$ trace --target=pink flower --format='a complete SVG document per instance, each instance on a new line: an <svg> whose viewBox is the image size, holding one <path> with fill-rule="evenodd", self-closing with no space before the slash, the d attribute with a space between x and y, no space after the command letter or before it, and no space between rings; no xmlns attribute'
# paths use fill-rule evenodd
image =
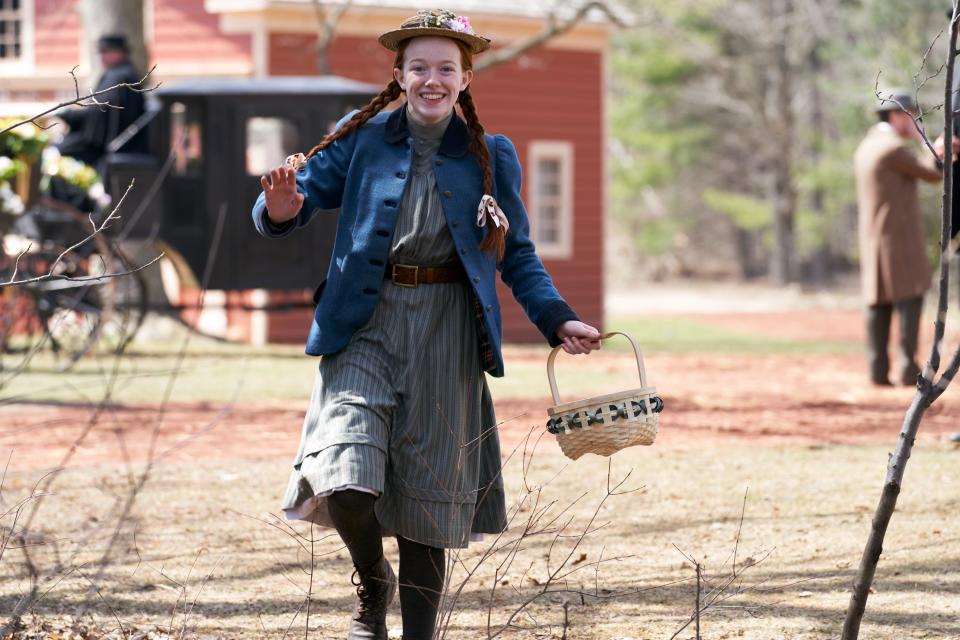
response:
<svg viewBox="0 0 960 640"><path fill-rule="evenodd" d="M473 32L469 22L469 17L461 16L456 18L448 20L446 23L447 27L454 31L473 34Z"/></svg>

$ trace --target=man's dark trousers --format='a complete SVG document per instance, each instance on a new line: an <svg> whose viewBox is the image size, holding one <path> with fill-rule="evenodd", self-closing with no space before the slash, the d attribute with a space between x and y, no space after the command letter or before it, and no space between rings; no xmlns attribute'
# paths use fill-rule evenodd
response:
<svg viewBox="0 0 960 640"><path fill-rule="evenodd" d="M889 384L888 376L890 367L888 346L892 316L896 309L899 323L899 333L898 382L905 385L914 385L920 370L916 362L916 355L918 347L919 326L923 303L923 298L919 297L896 302L875 305L867 307L867 337L868 361L872 382L879 384Z"/></svg>

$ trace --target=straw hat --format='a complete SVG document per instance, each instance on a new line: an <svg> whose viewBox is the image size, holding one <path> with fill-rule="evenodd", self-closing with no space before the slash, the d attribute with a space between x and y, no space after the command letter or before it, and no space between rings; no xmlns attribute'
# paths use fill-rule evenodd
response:
<svg viewBox="0 0 960 640"><path fill-rule="evenodd" d="M469 18L465 16L459 16L450 11L436 9L432 10L420 10L417 14L404 21L399 28L382 34L379 38L380 44L392 51L397 51L401 42L417 37L428 36L435 36L446 37L462 41L467 44L474 54L482 52L488 49L490 45L490 40L476 34L470 25Z"/></svg>

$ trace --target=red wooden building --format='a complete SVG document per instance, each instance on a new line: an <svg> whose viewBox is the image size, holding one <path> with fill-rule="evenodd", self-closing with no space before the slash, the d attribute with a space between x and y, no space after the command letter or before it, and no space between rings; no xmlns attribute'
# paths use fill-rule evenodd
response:
<svg viewBox="0 0 960 640"><path fill-rule="evenodd" d="M601 16L591 16L566 33L511 60L478 73L472 88L486 130L505 134L515 142L524 170L524 194L538 251L562 293L587 323L603 324L603 236L606 181L604 167L606 50L612 25ZM144 0L146 44L158 78L168 85L187 78L315 74L316 8L311 0ZM0 103L4 112L33 113L51 101L72 95L73 84L66 72L77 64L83 87L87 46L75 0L0 1ZM339 22L328 54L332 73L380 85L389 80L392 55L375 42L377 34L395 27L417 7L409 2L355 0ZM469 16L476 31L493 39L494 50L539 33L554 1L523 1L445 1L444 7ZM306 334L308 310L280 313L219 311L211 304L205 326L217 326L228 336L255 341L301 341ZM504 288L504 328L507 341L539 340L539 335ZM208 300L263 302L282 297L263 291L208 296ZM306 149L315 141L302 141Z"/></svg>

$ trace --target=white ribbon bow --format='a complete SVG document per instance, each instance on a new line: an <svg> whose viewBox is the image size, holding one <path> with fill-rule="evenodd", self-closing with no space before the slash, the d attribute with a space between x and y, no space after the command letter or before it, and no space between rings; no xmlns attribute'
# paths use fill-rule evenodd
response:
<svg viewBox="0 0 960 640"><path fill-rule="evenodd" d="M297 153L287 157L285 160L284 165L289 168L296 170L298 170L302 167L307 163L307 159L303 153Z"/></svg>
<svg viewBox="0 0 960 640"><path fill-rule="evenodd" d="M483 196L478 207L477 218L477 227L484 227L488 218L489 218L497 228L503 227L505 234L509 229L509 223L506 216L495 200L491 195L488 194Z"/></svg>

